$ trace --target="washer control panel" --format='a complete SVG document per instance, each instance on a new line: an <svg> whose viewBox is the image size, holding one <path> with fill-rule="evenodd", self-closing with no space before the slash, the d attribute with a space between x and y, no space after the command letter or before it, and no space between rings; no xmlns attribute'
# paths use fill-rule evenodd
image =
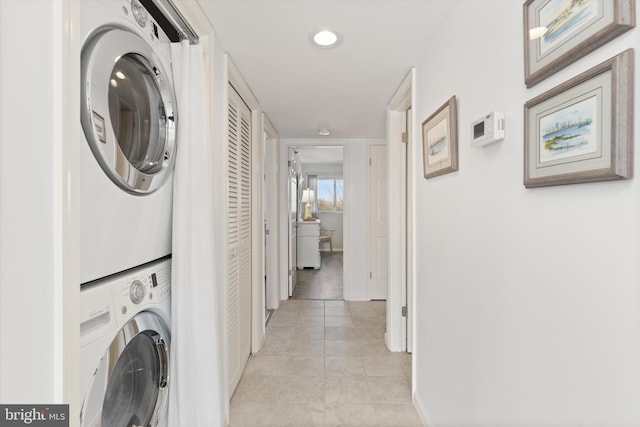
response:
<svg viewBox="0 0 640 427"><path fill-rule="evenodd" d="M170 281L171 275L170 260L164 260L149 265L141 269L117 282L114 288L115 294L114 296L117 309L120 315L125 315L129 314L133 311L138 312L143 308L152 305L158 305L165 304L170 295Z"/></svg>

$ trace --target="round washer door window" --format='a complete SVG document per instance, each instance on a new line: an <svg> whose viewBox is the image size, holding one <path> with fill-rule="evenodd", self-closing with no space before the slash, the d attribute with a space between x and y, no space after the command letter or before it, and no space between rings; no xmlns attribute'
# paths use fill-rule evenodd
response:
<svg viewBox="0 0 640 427"><path fill-rule="evenodd" d="M159 392L159 362L153 338L147 334L143 333L138 335L131 340L118 359L111 375L106 391L103 404L102 421L102 426L147 426L151 424Z"/></svg>
<svg viewBox="0 0 640 427"><path fill-rule="evenodd" d="M175 152L175 134L176 130L175 99L170 79L151 46L140 37L130 32L119 29L111 28L97 34L86 43L82 52L82 103L81 120L86 139L96 159L105 172L119 187L133 194L145 194L155 191L164 183L171 171Z"/></svg>
<svg viewBox="0 0 640 427"><path fill-rule="evenodd" d="M164 322L155 314L150 312L142 312L125 324L112 341L109 347L101 358L83 402L80 420L82 426L155 426L164 421L167 413L169 355L168 350L170 337Z"/></svg>

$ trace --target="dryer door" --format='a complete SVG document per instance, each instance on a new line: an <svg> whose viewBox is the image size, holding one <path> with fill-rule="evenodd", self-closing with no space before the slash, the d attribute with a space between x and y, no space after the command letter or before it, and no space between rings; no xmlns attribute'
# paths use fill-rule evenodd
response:
<svg viewBox="0 0 640 427"><path fill-rule="evenodd" d="M92 37L82 49L81 121L87 141L95 157L107 175L121 188L133 194L144 194L152 192L160 187L172 170L175 147L176 119L175 114L175 98L171 79L154 50L145 40L131 32L113 28L108 28Z"/></svg>
<svg viewBox="0 0 640 427"><path fill-rule="evenodd" d="M166 424L168 389L168 357L169 333L161 318L150 312L142 312L129 321L118 333L102 358L91 382L90 389L85 396L81 413L81 426L103 427L118 426L153 426Z"/></svg>

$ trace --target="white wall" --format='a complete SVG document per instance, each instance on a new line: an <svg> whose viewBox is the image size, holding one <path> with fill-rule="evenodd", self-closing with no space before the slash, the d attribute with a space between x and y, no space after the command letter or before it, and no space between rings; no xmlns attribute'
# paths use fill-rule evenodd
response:
<svg viewBox="0 0 640 427"><path fill-rule="evenodd" d="M77 235L73 228L75 201L70 197L76 186L69 173L77 164L77 144L79 124L75 112L79 111L79 51L75 27L68 26L69 20L78 10L68 2L2 1L0 5L0 190L0 402L26 404L49 403L70 403L72 413L77 413L78 346L77 299L79 292L77 269L73 264ZM78 56L69 56L75 48Z"/></svg>
<svg viewBox="0 0 640 427"><path fill-rule="evenodd" d="M529 99L632 46L640 46L640 30L634 29L527 91L523 81L522 1L458 1L446 2L450 13L434 31L438 38L425 44L424 54L417 63L415 135L420 135L420 123L454 94L458 99L460 171L429 180L422 179L421 140L415 146L416 189L415 398L417 406L438 426L603 426L640 425L640 190L640 179L533 189L523 188L523 104ZM507 112L505 141L482 148L469 147L470 122L492 110ZM640 72L635 72L636 88L640 87ZM640 121L636 112L635 135ZM640 163L637 149L634 162Z"/></svg>
<svg viewBox="0 0 640 427"><path fill-rule="evenodd" d="M366 215L366 206L368 206L367 175L368 161L367 142L380 143L380 140L355 139L281 139L280 157L282 164L286 164L288 147L303 146L335 145L344 147L344 157L343 172L345 183L345 210L343 214L343 221L344 233L343 237L344 257L344 300L368 300L368 291L367 287L369 274L368 257L368 251L362 249L367 246L361 243L367 239L367 221L362 220L363 215ZM286 174L281 167L281 191L285 193L287 180ZM281 227L281 239L286 239L286 228ZM281 212L287 207L282 204ZM286 252L282 253L281 248L281 256L286 256Z"/></svg>

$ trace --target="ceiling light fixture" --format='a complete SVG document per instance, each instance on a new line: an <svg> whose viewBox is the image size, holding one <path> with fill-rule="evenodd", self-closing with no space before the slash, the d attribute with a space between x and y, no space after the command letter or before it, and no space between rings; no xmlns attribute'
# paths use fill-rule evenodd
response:
<svg viewBox="0 0 640 427"><path fill-rule="evenodd" d="M342 41L342 35L335 30L325 28L309 34L309 39L313 45L319 48L332 48L338 46Z"/></svg>
<svg viewBox="0 0 640 427"><path fill-rule="evenodd" d="M320 135L323 136L327 136L331 134L330 130L325 128L323 128L318 131L319 136Z"/></svg>

